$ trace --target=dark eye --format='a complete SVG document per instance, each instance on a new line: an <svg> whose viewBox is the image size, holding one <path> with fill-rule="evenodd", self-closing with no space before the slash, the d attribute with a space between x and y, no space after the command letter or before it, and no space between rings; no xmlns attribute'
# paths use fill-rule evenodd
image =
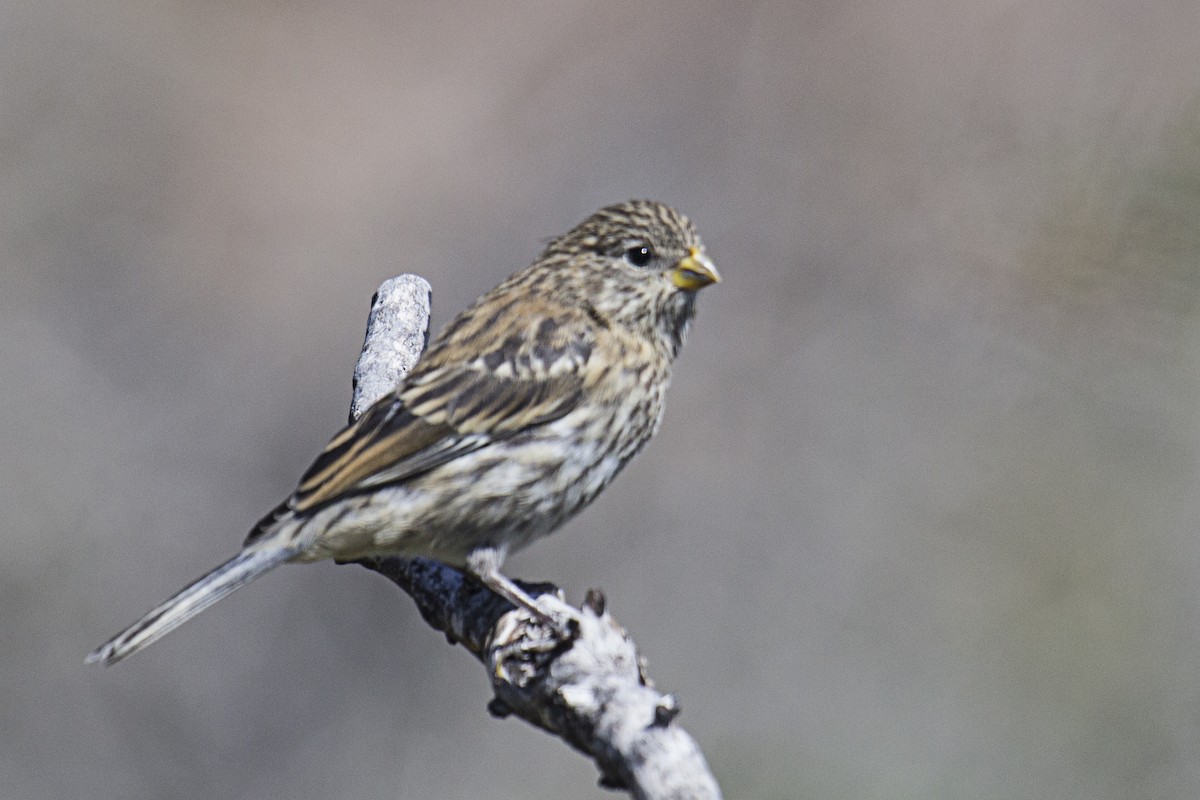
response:
<svg viewBox="0 0 1200 800"><path fill-rule="evenodd" d="M653 252L649 246L643 245L636 245L625 251L625 259L631 264L637 267L644 267L648 265L653 258Z"/></svg>

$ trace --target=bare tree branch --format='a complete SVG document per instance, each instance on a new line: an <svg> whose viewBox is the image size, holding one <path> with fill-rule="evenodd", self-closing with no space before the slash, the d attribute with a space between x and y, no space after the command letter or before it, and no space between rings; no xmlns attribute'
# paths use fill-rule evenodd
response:
<svg viewBox="0 0 1200 800"><path fill-rule="evenodd" d="M702 800L721 798L720 791L695 741L674 721L681 708L674 696L658 692L646 676L634 642L605 609L605 599L598 590L590 590L581 610L570 609L555 586L521 584L543 604L558 603L580 621L572 637L560 637L455 569L434 560L389 558L357 562L392 580L414 599L423 618L452 642L460 643L486 665L495 695L488 708L497 717L515 715L558 737L596 761L603 786L625 789L638 800ZM428 338L430 285L415 275L402 275L384 282L373 299L363 350L355 369L352 420L394 387L416 363Z"/></svg>

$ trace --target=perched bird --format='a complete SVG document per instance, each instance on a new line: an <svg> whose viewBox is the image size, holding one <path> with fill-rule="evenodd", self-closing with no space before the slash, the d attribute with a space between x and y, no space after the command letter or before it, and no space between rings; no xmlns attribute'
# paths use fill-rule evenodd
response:
<svg viewBox="0 0 1200 800"><path fill-rule="evenodd" d="M690 219L658 201L631 201L600 210L546 247L537 259L476 301L443 330L403 381L332 439L301 479L296 492L253 527L238 555L200 578L88 655L86 661L112 664L141 649L279 563L394 555L430 557L462 568L488 588L543 620L549 619L532 598L499 572L505 555L556 529L589 503L654 434L660 425L671 367L694 317L697 290L720 280Z"/></svg>

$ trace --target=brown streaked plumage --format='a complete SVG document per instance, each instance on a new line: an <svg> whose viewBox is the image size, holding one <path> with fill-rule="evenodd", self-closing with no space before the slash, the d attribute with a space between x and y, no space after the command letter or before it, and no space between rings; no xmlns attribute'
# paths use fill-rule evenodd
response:
<svg viewBox="0 0 1200 800"><path fill-rule="evenodd" d="M539 258L475 302L445 328L398 387L334 437L301 479L295 492L254 527L237 556L199 579L90 654L87 661L110 664L136 652L244 584L281 563L391 555L431 557L461 567L504 598L544 619L547 615L498 569L507 553L549 533L587 505L654 434L660 422L671 366L694 316L696 291L719 279L690 220L669 207L652 201L632 201L602 209L545 248Z"/></svg>

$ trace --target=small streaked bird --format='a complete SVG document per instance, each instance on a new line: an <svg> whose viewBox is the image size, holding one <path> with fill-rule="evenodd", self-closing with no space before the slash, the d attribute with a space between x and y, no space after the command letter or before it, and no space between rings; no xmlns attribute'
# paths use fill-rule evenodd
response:
<svg viewBox="0 0 1200 800"><path fill-rule="evenodd" d="M671 367L694 317L697 290L720 280L690 219L666 205L650 201L631 201L600 210L548 245L537 259L476 301L446 327L400 384L334 437L301 479L296 492L253 527L239 554L194 582L87 656L87 662L114 663L135 653L258 576L283 563L396 555L429 557L461 568L494 592L545 621L554 620L499 570L506 555L555 530L589 503L658 430Z"/></svg>

